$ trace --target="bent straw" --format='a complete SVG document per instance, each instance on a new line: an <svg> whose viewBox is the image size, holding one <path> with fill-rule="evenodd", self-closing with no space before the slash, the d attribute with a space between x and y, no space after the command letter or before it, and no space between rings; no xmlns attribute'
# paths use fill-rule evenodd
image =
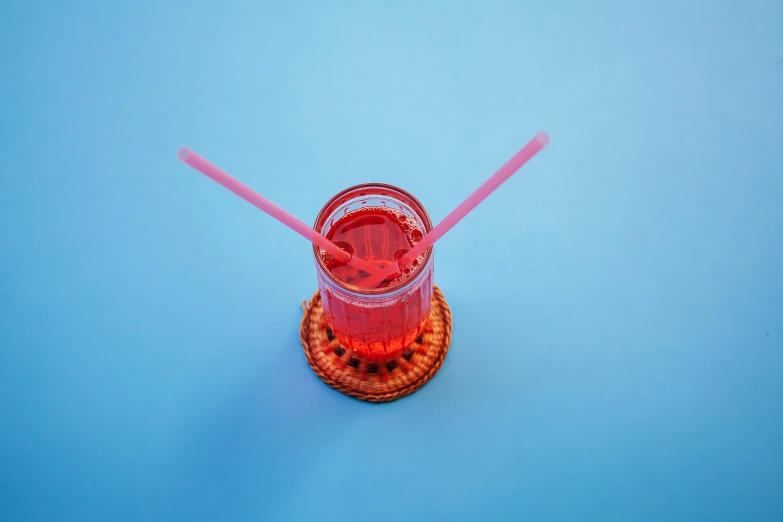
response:
<svg viewBox="0 0 783 522"><path fill-rule="evenodd" d="M445 218L428 233L408 252L398 260L397 266L393 263L365 283L372 287L393 275L401 272L400 268L404 267L415 259L441 238L455 225L526 163L549 142L549 135L544 132L540 132L530 141Z"/></svg>
<svg viewBox="0 0 783 522"><path fill-rule="evenodd" d="M187 147L181 147L177 154L178 159L208 177L279 221L335 257L339 262L348 264L377 277L380 271L378 267L357 256L352 256L298 219L282 209Z"/></svg>

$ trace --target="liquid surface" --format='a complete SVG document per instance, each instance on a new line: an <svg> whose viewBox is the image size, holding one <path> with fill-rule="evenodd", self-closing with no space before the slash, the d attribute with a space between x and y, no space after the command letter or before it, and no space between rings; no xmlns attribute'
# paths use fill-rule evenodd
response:
<svg viewBox="0 0 783 522"><path fill-rule="evenodd" d="M327 233L327 238L351 254L361 258L383 269L393 263L413 247L423 236L423 232L414 219L397 210L386 207L365 207L349 212L338 220ZM369 274L349 265L338 262L330 254L322 252L323 259L330 272L346 283L362 288L369 288L366 284ZM424 254L407 266L400 272L379 284L373 288L393 287L400 284L413 275L423 263Z"/></svg>

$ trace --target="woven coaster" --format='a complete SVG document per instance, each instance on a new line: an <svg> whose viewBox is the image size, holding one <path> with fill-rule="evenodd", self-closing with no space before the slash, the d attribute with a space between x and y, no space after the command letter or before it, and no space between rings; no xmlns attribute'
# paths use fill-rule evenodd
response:
<svg viewBox="0 0 783 522"><path fill-rule="evenodd" d="M333 335L322 307L320 294L318 290L308 303L303 303L304 315L300 328L300 337L308 363L314 371L326 384L340 392L361 400L378 403L392 401L413 393L427 383L441 367L450 346L452 322L450 310L439 288L435 285L429 319L418 339L399 357L384 362L370 361L341 346Z"/></svg>

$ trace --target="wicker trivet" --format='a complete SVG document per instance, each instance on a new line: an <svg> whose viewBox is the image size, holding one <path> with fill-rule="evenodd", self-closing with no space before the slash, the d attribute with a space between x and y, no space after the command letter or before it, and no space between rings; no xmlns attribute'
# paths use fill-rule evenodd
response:
<svg viewBox="0 0 783 522"><path fill-rule="evenodd" d="M316 292L309 303L303 303L304 315L300 328L300 337L308 363L319 377L327 384L341 393L369 402L389 402L413 393L429 381L440 368L450 346L452 321L449 307L437 285L434 289L430 316L421 335L400 357L386 361L369 361L341 346L333 335L322 307L320 293Z"/></svg>

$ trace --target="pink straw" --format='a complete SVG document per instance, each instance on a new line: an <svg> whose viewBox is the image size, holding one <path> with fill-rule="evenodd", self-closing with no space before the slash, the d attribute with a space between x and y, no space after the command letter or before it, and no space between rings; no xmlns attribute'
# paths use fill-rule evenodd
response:
<svg viewBox="0 0 783 522"><path fill-rule="evenodd" d="M380 269L376 266L357 256L352 256L298 219L285 211L221 169L188 148L183 146L177 153L178 159L195 169L240 197L268 214L332 255L340 262L348 264L376 276L380 276Z"/></svg>
<svg viewBox="0 0 783 522"><path fill-rule="evenodd" d="M505 164L418 242L413 248L398 260L398 266L391 264L370 280L366 282L369 286L373 286L393 275L401 272L400 268L405 266L414 260L441 238L455 225L526 163L549 142L549 136L544 132L540 132L532 139Z"/></svg>

